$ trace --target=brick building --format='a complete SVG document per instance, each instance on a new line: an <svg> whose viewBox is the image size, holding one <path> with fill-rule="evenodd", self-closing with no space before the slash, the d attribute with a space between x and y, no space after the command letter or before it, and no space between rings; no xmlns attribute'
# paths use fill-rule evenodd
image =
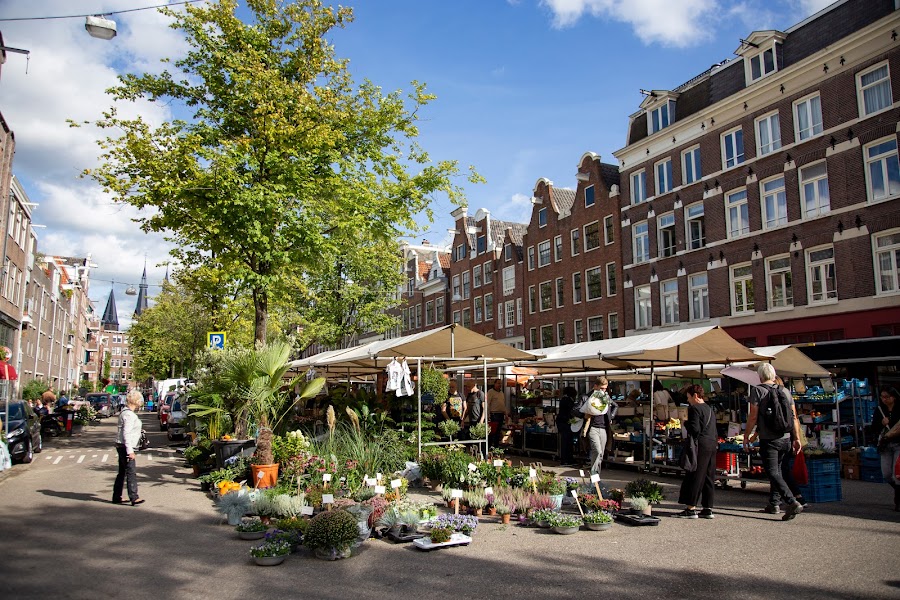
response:
<svg viewBox="0 0 900 600"><path fill-rule="evenodd" d="M448 272L450 265L450 253L448 249L432 245L424 239L421 245L402 244L404 281L398 295L401 301L400 316L401 326L395 335L409 335L447 324L449 318L447 293L448 289Z"/></svg>
<svg viewBox="0 0 900 600"><path fill-rule="evenodd" d="M736 58L716 65L674 90L653 90L630 118L627 146L614 153L620 164L622 191L620 197L624 271L624 331L633 332L718 323L747 345L817 342L900 335L900 167L897 138L900 91L900 22L894 0L849 0L838 2L785 31L757 31L741 42Z"/></svg>
<svg viewBox="0 0 900 600"><path fill-rule="evenodd" d="M619 232L620 212L618 198L619 178L617 166L603 163L595 153L585 153L579 162L576 177L578 184L576 190L556 187L546 179L538 179L533 192L531 219L524 237L526 260L524 283L527 304L525 319L528 349L544 348L570 343L616 337L622 334L621 320L622 310L620 237Z"/></svg>

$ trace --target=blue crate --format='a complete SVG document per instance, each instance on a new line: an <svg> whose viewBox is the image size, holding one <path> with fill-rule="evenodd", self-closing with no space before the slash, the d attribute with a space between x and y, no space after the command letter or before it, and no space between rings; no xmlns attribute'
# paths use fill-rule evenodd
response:
<svg viewBox="0 0 900 600"><path fill-rule="evenodd" d="M814 503L837 502L842 500L842 486L839 478L833 482L825 484L816 483L806 486L800 486L801 493L804 499L810 502Z"/></svg>
<svg viewBox="0 0 900 600"><path fill-rule="evenodd" d="M806 464L811 479L815 476L821 476L825 477L830 476L839 478L840 474L840 461L836 458L831 458L827 459L807 459Z"/></svg>
<svg viewBox="0 0 900 600"><path fill-rule="evenodd" d="M884 483L881 470L880 465L876 468L861 466L860 471L860 480L875 483Z"/></svg>
<svg viewBox="0 0 900 600"><path fill-rule="evenodd" d="M879 454L876 446L867 446L862 448L861 458L865 459L866 458L872 458L880 460Z"/></svg>
<svg viewBox="0 0 900 600"><path fill-rule="evenodd" d="M881 461L880 457L873 458L866 456L862 456L860 459L860 466L863 468L876 469L880 471L881 465Z"/></svg>

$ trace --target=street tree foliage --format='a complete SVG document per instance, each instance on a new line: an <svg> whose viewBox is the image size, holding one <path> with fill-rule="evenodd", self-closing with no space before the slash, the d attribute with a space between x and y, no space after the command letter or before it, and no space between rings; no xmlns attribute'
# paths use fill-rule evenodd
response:
<svg viewBox="0 0 900 600"><path fill-rule="evenodd" d="M324 6L319 0L247 0L248 19L236 17L236 0L214 0L207 4L188 4L183 11L160 9L173 18L173 29L183 31L190 49L171 72L124 75L109 93L115 101L148 100L163 103L189 116L154 125L141 118L121 118L113 106L95 124L111 133L101 141L101 167L87 172L119 201L143 209L139 221L145 231L164 232L176 245L175 256L181 264L208 267L249 295L254 305L254 339L265 342L271 305L281 302L297 308L296 325L326 343L358 330L384 328L391 323L382 313L391 305L401 277L397 237L418 230L417 218L433 219L429 204L436 194L456 204L463 201L462 189L454 180L461 174L455 161L434 162L417 143L419 110L435 98L414 80L409 91L384 94L373 82L354 83L348 70L348 61L338 58L326 35L333 29L346 27L353 19L352 8ZM468 181L482 180L470 169Z"/></svg>

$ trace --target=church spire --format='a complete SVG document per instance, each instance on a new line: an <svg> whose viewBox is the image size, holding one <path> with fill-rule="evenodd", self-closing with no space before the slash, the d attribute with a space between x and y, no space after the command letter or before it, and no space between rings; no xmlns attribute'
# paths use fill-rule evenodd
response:
<svg viewBox="0 0 900 600"><path fill-rule="evenodd" d="M108 331L119 331L119 326L116 305L114 294L114 290L111 289L106 308L103 314L101 321L103 328Z"/></svg>
<svg viewBox="0 0 900 600"><path fill-rule="evenodd" d="M138 296L134 316L136 318L140 316L144 310L148 309L148 299L147 295L148 289L146 267L146 260L145 262L143 273L139 287Z"/></svg>

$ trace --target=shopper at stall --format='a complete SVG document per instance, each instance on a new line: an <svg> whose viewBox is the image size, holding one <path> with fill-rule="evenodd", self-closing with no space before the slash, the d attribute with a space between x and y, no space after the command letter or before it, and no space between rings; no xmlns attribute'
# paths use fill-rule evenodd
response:
<svg viewBox="0 0 900 600"><path fill-rule="evenodd" d="M508 419L509 414L506 402L506 397L503 391L502 380L498 378L493 383L492 387L487 393L487 402L489 417L491 423L490 444L493 448L500 445L501 430L503 426Z"/></svg>
<svg viewBox="0 0 900 600"><path fill-rule="evenodd" d="M881 389L879 406L875 409L869 432L871 439L877 440L878 450L880 457L883 480L894 488L894 511L900 511L900 483L895 476L896 463L900 457L900 400L900 394L895 387L885 387Z"/></svg>
<svg viewBox="0 0 900 600"><path fill-rule="evenodd" d="M466 403L458 392L456 380L450 380L448 386L448 398L444 403L441 410L444 420L455 420L457 424L461 424L461 420L466 408Z"/></svg>
<svg viewBox="0 0 900 600"><path fill-rule="evenodd" d="M612 400L607 392L608 382L607 377L601 376L595 379L592 393L584 398L582 405L582 410L585 414L586 423L583 433L590 441L590 457L591 465L590 470L592 474L599 474L608 436L607 430L615 416L618 409L616 404Z"/></svg>
<svg viewBox="0 0 900 600"><path fill-rule="evenodd" d="M686 426L687 434L697 440L697 464L695 470L686 473L680 490L679 503L686 505L685 509L674 517L695 519L699 517L709 519L715 518L713 512L716 470L717 438L715 411L705 401L703 388L699 385L691 385L686 390L686 395L689 406ZM701 512L696 510L698 503L702 506Z"/></svg>
<svg viewBox="0 0 900 600"><path fill-rule="evenodd" d="M574 412L577 395L577 390L573 387L569 386L562 389L562 395L559 402L559 407L556 419L557 429L559 433L560 447L560 462L562 466L575 466L573 452L576 433L572 431L572 427L569 422L575 415Z"/></svg>
<svg viewBox="0 0 900 600"><path fill-rule="evenodd" d="M790 393L775 384L776 371L770 363L762 363L757 370L761 385L751 387L750 398L750 411L747 420L744 441L745 451L749 451L750 436L756 428L758 434L763 467L770 481L770 499L765 511L774 514L780 513L779 503L783 500L787 506L782 520L786 521L794 519L804 508L795 498L784 478L782 473L793 454L799 453L801 449L799 422L796 416L796 408ZM768 418L762 418L772 409L776 409L775 401L787 404L791 416L789 432L781 432L774 430ZM778 398L770 397L770 392L777 394Z"/></svg>
<svg viewBox="0 0 900 600"><path fill-rule="evenodd" d="M466 406L463 413L464 417L464 423L470 428L481 423L485 423L485 415L484 410L485 400L485 396L483 391L479 389L477 382L473 382L468 386L468 392L466 398Z"/></svg>

